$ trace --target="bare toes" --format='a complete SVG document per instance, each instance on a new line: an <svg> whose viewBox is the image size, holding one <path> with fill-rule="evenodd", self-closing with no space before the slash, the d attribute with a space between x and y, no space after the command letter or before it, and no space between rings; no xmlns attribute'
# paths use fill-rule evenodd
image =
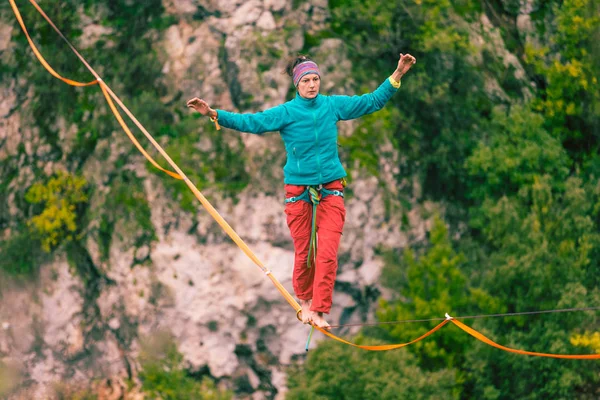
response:
<svg viewBox="0 0 600 400"><path fill-rule="evenodd" d="M315 317L317 318L313 318L314 325L318 327L326 330L330 330L332 328L331 327L327 321L322 317L320 316Z"/></svg>

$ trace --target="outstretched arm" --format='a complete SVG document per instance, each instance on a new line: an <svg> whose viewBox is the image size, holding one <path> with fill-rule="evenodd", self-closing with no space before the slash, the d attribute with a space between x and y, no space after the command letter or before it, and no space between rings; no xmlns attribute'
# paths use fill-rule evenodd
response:
<svg viewBox="0 0 600 400"><path fill-rule="evenodd" d="M379 86L374 92L359 96L332 96L336 106L336 110L339 120L348 120L358 118L364 115L380 110L393 95L400 86L401 77L416 63L416 59L412 55L400 53L400 56L397 67L390 77Z"/></svg>
<svg viewBox="0 0 600 400"><path fill-rule="evenodd" d="M285 107L281 105L268 109L262 112L254 113L248 113L242 114L219 110L212 109L207 102L196 97L187 101L187 106L212 119L218 118L219 122L222 126L244 132L259 134L272 131L278 131L282 129L286 120L285 115Z"/></svg>

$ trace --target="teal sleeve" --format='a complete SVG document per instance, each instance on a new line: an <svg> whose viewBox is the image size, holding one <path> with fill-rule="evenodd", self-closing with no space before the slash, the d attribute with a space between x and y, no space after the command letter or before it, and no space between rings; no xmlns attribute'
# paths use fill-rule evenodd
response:
<svg viewBox="0 0 600 400"><path fill-rule="evenodd" d="M224 127L248 133L259 134L272 131L279 131L285 126L287 119L287 112L284 105L280 105L261 112L240 114L223 110L217 110L218 120L219 124Z"/></svg>
<svg viewBox="0 0 600 400"><path fill-rule="evenodd" d="M392 86L392 85L387 78L374 92L358 96L331 96L337 116L338 120L348 120L358 118L382 109L389 99L396 93L397 89Z"/></svg>

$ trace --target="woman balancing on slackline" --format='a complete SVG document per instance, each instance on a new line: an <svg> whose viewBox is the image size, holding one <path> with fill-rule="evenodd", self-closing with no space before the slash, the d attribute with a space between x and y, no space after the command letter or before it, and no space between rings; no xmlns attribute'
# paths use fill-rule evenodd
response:
<svg viewBox="0 0 600 400"><path fill-rule="evenodd" d="M187 106L218 121L222 126L244 132L259 134L270 131L279 131L284 142L288 160L283 169L286 196L285 211L295 250L295 259L293 273L293 287L302 307L302 321L327 329L331 329L322 314L329 314L332 303L332 295L338 265L337 253L345 218L343 195L346 173L340 162L337 149L337 121L357 118L380 110L400 86L400 80L416 61L413 56L400 54L396 70L374 92L360 96L319 95L321 72L317 64L308 57L301 55L290 60L284 72L291 76L297 91L294 99L262 112L242 114L213 109L201 98L193 98L187 102ZM313 205L316 205L316 236L312 228ZM310 242L315 236L317 241L315 249Z"/></svg>

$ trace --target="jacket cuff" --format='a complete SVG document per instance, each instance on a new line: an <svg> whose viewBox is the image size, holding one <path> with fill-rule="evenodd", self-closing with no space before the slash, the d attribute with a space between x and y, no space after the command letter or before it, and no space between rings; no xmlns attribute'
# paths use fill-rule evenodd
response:
<svg viewBox="0 0 600 400"><path fill-rule="evenodd" d="M400 88L401 84L401 81L397 81L392 78L392 76L390 76L389 79L389 81L394 88L396 89Z"/></svg>

